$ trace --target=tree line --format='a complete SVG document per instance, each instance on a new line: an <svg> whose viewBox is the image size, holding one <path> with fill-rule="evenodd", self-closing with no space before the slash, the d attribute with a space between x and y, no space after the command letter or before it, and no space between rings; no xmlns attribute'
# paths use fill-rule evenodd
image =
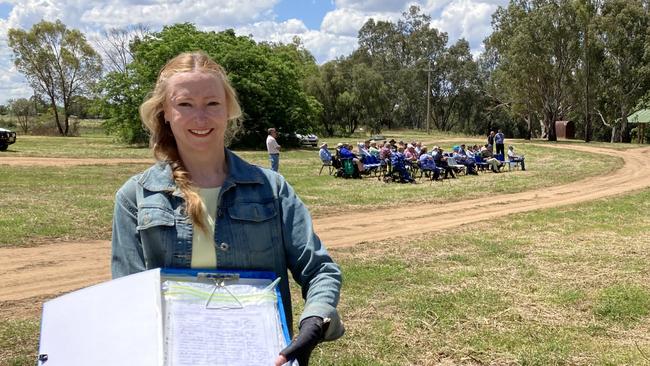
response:
<svg viewBox="0 0 650 366"><path fill-rule="evenodd" d="M529 138L539 136L555 140L555 120L572 120L578 127L578 137L586 141L597 140L629 142L635 131L625 118L635 110L650 105L650 35L649 0L511 0L507 6L499 7L492 17L492 33L484 40L484 50L478 57L472 54L469 43L462 38L450 44L448 35L431 26L431 18L414 5L395 22L368 20L358 32L358 48L351 54L319 65L297 37L290 44L257 42L248 36L237 36L233 30L206 33L189 23L170 25L155 33L141 25L106 31L94 50L82 32L67 28L63 23L42 21L28 30L10 29L8 35L17 69L25 75L34 91L34 98L9 102L9 109L16 115L34 115L36 106L48 106L60 135L69 135L69 115L91 110L105 118L105 130L127 143L143 143L149 139L139 119L138 107L154 85L158 70L171 58L183 51L203 50L223 66L238 94L244 114L233 140L233 145L254 147L262 145L267 127L275 126L289 140L295 132L316 132L327 136L350 135L363 128L374 134L388 128L408 128L482 134L498 127L511 136Z"/></svg>

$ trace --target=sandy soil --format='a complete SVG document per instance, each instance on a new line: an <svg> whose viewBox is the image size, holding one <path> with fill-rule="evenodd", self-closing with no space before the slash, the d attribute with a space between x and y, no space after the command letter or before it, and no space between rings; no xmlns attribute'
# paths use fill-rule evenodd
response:
<svg viewBox="0 0 650 366"><path fill-rule="evenodd" d="M397 212L375 213L366 217L354 214L354 221L344 217L326 217L313 220L316 231L329 248L341 247L390 238L438 231L453 228L466 222L466 218L457 212L472 211L474 220L487 220L522 212L583 202L640 190L650 186L650 148L618 150L616 154L624 159L624 164L618 169L606 175L586 179L559 186L493 197L488 204L483 198L438 205L422 206L411 209L405 208ZM0 249L0 312L13 317L25 312L30 313L36 312L45 299L109 279L110 245L109 241L89 241L85 242L58 242L27 248L16 248ZM0 161L0 164L25 165L64 164L95 164L135 162L149 162L135 159L70 159L14 158ZM614 150L578 145L561 145L552 147L610 155ZM395 214L400 216L400 225L394 225ZM499 201L498 211L494 209L494 201ZM437 220L430 219L434 213Z"/></svg>

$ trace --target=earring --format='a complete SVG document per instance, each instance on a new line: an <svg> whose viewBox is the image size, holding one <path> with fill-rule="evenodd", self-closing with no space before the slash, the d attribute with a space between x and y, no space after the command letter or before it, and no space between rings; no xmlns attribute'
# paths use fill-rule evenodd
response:
<svg viewBox="0 0 650 366"><path fill-rule="evenodd" d="M165 124L169 125L170 123L170 122L166 120L165 123Z"/></svg>

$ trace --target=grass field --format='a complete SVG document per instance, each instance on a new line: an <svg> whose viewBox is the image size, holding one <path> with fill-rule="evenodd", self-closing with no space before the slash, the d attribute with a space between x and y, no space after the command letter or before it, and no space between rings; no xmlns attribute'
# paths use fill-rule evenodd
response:
<svg viewBox="0 0 650 366"><path fill-rule="evenodd" d="M647 215L650 205L650 190L633 195L563 208L537 211L487 223L474 224L433 236L411 237L397 243L391 240L333 251L343 267L345 284L340 307L347 321L348 335L338 342L322 346L316 354L317 365L417 365L440 364L597 365L649 364L650 349L650 219Z"/></svg>
<svg viewBox="0 0 650 366"><path fill-rule="evenodd" d="M313 355L313 365L425 365L434 364L609 365L650 363L650 285L649 271L650 190L622 197L561 208L537 211L488 222L475 223L440 233L358 245L352 248L330 250L343 269L345 279L340 307L348 333L340 341L320 346ZM516 150L526 154L528 171L465 177L440 184L399 185L381 183L375 179L345 180L316 175L320 166L316 150L304 149L283 152L280 169L316 217L339 212L358 213L410 205L432 204L483 197L489 202L496 194L548 187L612 171L622 163L614 154L610 156L565 151L519 142ZM33 245L52 240L109 239L114 191L130 176L146 168L145 164L65 167L2 167L0 210L0 248ZM113 144L109 138L96 135L76 138L23 137L6 156L149 158L150 151ZM39 316L17 317L3 310L15 305L0 302L0 365L33 365L38 341ZM250 162L268 166L266 154L261 151L237 152ZM411 133L405 140L441 141L459 136L424 136ZM446 148L456 143L438 142Z"/></svg>
<svg viewBox="0 0 650 366"><path fill-rule="evenodd" d="M559 150L531 144L520 144L518 151L526 154L528 170L501 174L486 173L478 177L465 177L434 186L427 182L416 185L385 184L374 178L355 180L336 179L328 175L318 176L320 164L316 149L299 149L282 153L281 172L294 187L301 198L309 207L314 217L375 207L397 207L404 204L431 204L483 197L489 202L491 195L517 192L560 184L608 172L620 165L622 161L614 155L609 156ZM53 239L109 239L114 192L131 176L145 169L149 164L124 164L63 167L45 167L3 166L0 184L9 199L0 200L0 247L29 245ZM150 158L150 150L113 144L108 137L61 138L55 137L27 137L21 144L12 145L17 156L124 158ZM262 151L237 151L239 155L251 162L263 166L268 166L267 154ZM446 148L456 143L440 143Z"/></svg>

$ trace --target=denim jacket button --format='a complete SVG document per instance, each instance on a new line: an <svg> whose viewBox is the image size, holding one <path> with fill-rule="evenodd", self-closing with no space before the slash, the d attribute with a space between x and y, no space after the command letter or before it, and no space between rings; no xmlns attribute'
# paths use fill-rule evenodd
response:
<svg viewBox="0 0 650 366"><path fill-rule="evenodd" d="M149 214L147 212L144 216L144 223L145 225L150 223L151 222L151 218Z"/></svg>
<svg viewBox="0 0 650 366"><path fill-rule="evenodd" d="M222 242L219 247L222 251L227 251L229 249L229 245L227 243L223 242Z"/></svg>

